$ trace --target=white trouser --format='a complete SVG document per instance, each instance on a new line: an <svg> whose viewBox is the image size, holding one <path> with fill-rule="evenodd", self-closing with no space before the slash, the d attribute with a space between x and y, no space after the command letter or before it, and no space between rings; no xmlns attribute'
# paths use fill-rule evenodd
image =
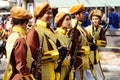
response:
<svg viewBox="0 0 120 80"><path fill-rule="evenodd" d="M92 70L86 70L84 71L83 72L83 77L84 79L82 80L95 80L95 79L91 71ZM80 70L79 70L75 72L75 80L81 80L81 77Z"/></svg>
<svg viewBox="0 0 120 80"><path fill-rule="evenodd" d="M97 80L104 80L104 75L101 68L100 64L98 63L99 64L94 65L96 70ZM83 77L84 79L82 80L95 80L95 79L91 71L92 70L86 70L84 71L83 72ZM79 70L75 72L75 80L81 80L81 77L80 70Z"/></svg>
<svg viewBox="0 0 120 80"><path fill-rule="evenodd" d="M99 64L99 63L94 66L96 66L96 70L97 78L99 80L104 80L103 73L102 75L102 70Z"/></svg>

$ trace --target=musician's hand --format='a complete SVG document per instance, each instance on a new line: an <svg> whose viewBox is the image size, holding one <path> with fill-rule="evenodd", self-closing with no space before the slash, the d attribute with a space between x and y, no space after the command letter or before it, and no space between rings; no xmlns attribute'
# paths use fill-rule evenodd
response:
<svg viewBox="0 0 120 80"><path fill-rule="evenodd" d="M94 43L90 45L90 50L94 50L94 52L97 48L97 45Z"/></svg>
<svg viewBox="0 0 120 80"><path fill-rule="evenodd" d="M67 48L65 47L59 47L58 49L60 57L65 57L67 53Z"/></svg>
<svg viewBox="0 0 120 80"><path fill-rule="evenodd" d="M37 63L35 60L33 63L35 68L37 69L41 69L41 63Z"/></svg>

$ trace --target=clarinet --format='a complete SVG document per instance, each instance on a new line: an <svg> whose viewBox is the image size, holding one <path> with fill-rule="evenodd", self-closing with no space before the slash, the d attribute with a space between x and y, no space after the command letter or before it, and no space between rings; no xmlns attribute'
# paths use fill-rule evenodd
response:
<svg viewBox="0 0 120 80"><path fill-rule="evenodd" d="M94 26L92 22L92 30L93 42L92 40L93 44L96 44L95 37L95 35ZM96 55L96 50L94 50L94 64L97 64Z"/></svg>
<svg viewBox="0 0 120 80"><path fill-rule="evenodd" d="M36 65L40 64L41 63L41 59L43 54L42 55L42 50L44 39L44 37L42 37L42 39L40 43L39 50L37 54ZM36 80L38 77L38 68L36 66L34 74Z"/></svg>
<svg viewBox="0 0 120 80"><path fill-rule="evenodd" d="M70 33L70 38L68 38L68 40L67 49L70 50L72 41L73 40L73 36L75 31L77 27L78 21L77 21L75 25L74 30L73 29L71 35ZM62 57L58 65L58 66L55 70L55 72L60 72L61 68L61 64L62 64L67 54L63 56ZM63 54L65 51L62 51ZM66 78L65 80L67 80Z"/></svg>
<svg viewBox="0 0 120 80"><path fill-rule="evenodd" d="M72 55L70 62L71 60L69 70L64 80L69 80L69 77L71 70L74 70L74 63L76 60L77 53L79 49L79 45L81 41L81 36L79 36L79 40L78 40L74 51L73 56ZM67 49L71 50L69 49L71 49L72 42L74 38L76 29L77 29L78 21L77 21L72 31L71 32L68 42Z"/></svg>

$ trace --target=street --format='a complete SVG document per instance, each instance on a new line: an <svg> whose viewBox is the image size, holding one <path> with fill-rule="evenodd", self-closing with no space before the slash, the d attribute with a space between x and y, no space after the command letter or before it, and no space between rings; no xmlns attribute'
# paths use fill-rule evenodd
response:
<svg viewBox="0 0 120 80"><path fill-rule="evenodd" d="M120 66L110 65L102 65L102 66L104 73L106 79L104 80L120 80Z"/></svg>
<svg viewBox="0 0 120 80"><path fill-rule="evenodd" d="M103 68L106 79L104 80L120 80L120 66L110 65L102 65L102 69ZM6 59L4 58L1 59L0 70L0 80L4 79L3 78L4 71L6 67Z"/></svg>
<svg viewBox="0 0 120 80"><path fill-rule="evenodd" d="M3 78L4 73L6 66L6 58L2 58L1 60L0 69L0 80L4 79Z"/></svg>
<svg viewBox="0 0 120 80"><path fill-rule="evenodd" d="M117 71L114 72L113 70L113 72L109 71L108 72L104 72L105 76L106 79L104 80L120 80L120 71L115 72Z"/></svg>

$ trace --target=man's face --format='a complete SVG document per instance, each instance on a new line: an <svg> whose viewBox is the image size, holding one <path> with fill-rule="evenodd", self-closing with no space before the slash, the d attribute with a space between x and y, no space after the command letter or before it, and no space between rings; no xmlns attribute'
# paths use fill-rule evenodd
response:
<svg viewBox="0 0 120 80"><path fill-rule="evenodd" d="M84 15L85 11L83 11L81 12L76 14L76 16L77 20L83 22L84 20Z"/></svg>
<svg viewBox="0 0 120 80"><path fill-rule="evenodd" d="M91 20L94 26L99 26L99 25L101 22L100 18L97 16L92 16L92 20Z"/></svg>
<svg viewBox="0 0 120 80"><path fill-rule="evenodd" d="M53 17L52 9L49 9L49 11L48 9L42 17L42 20L47 23L51 23L51 20Z"/></svg>

